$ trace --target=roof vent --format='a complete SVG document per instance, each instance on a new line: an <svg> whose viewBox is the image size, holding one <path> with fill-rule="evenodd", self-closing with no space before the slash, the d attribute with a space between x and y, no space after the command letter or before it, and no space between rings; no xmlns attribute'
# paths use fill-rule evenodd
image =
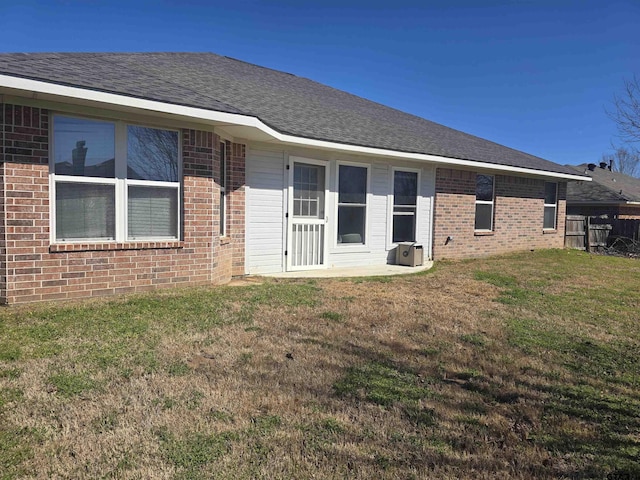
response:
<svg viewBox="0 0 640 480"><path fill-rule="evenodd" d="M601 162L600 163L599 165L601 169L607 169L608 165L608 162L603 162L605 161Z"/></svg>
<svg viewBox="0 0 640 480"><path fill-rule="evenodd" d="M590 171L594 171L596 167L596 164L592 163L589 163L587 166L588 170Z"/></svg>

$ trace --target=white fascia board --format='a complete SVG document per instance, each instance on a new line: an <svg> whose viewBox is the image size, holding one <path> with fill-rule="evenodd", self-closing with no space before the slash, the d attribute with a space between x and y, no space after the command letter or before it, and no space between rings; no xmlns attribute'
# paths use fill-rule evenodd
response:
<svg viewBox="0 0 640 480"><path fill-rule="evenodd" d="M567 205L586 206L622 206L626 205L635 206L640 206L640 201L627 201L623 200L617 201L599 201L593 200L575 201L567 200Z"/></svg>
<svg viewBox="0 0 640 480"><path fill-rule="evenodd" d="M37 93L70 98L76 98L97 103L137 108L143 110L177 115L224 124L244 126L256 128L277 141L291 145L320 148L347 152L351 153L443 164L453 166L513 173L569 180L591 181L591 177L574 174L566 174L469 160L465 160L429 154L409 153L393 150L345 144L321 140L310 139L281 133L268 126L255 116L229 113L150 100L70 86L0 74L0 86L13 89L31 92L33 98L37 98Z"/></svg>

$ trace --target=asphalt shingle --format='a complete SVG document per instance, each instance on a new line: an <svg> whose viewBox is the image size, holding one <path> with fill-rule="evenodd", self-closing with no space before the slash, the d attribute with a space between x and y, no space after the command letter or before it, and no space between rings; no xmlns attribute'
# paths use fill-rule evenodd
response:
<svg viewBox="0 0 640 480"><path fill-rule="evenodd" d="M571 203L576 202L592 202L613 203L640 202L640 179L604 168L596 167L592 172L588 169L587 164L582 164L571 168L578 174L585 174L592 178L592 182L569 182L567 192L567 202Z"/></svg>
<svg viewBox="0 0 640 480"><path fill-rule="evenodd" d="M365 99L304 78L210 53L38 53L34 54L0 54L0 73L43 81L170 103L256 117L279 132L305 138L412 153L430 154L459 159L576 175L575 170L554 163Z"/></svg>

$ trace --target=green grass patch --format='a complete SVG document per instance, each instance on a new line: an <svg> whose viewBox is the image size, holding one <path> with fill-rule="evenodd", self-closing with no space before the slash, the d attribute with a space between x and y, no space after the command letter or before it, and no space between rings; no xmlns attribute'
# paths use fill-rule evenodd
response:
<svg viewBox="0 0 640 480"><path fill-rule="evenodd" d="M282 419L277 415L260 415L262 416L251 417L251 428L256 432L258 432L263 435L271 432L282 425Z"/></svg>
<svg viewBox="0 0 640 480"><path fill-rule="evenodd" d="M171 376L184 376L188 375L191 371L191 369L185 362L181 361L176 361L169 364L167 368L167 373Z"/></svg>
<svg viewBox="0 0 640 480"><path fill-rule="evenodd" d="M398 368L392 365L374 362L357 367L350 368L342 379L335 383L333 387L338 396L362 400L386 407L395 406L399 407L407 420L417 425L429 426L435 422L435 414L433 410L424 408L420 405L420 400L434 397L433 393L423 384L415 372Z"/></svg>
<svg viewBox="0 0 640 480"><path fill-rule="evenodd" d="M180 478L199 479L211 478L210 474L203 468L213 463L229 452L233 441L238 439L237 433L225 432L217 434L212 434L197 432L189 432L178 438L166 429L161 429L157 434L164 457L179 470Z"/></svg>
<svg viewBox="0 0 640 480"><path fill-rule="evenodd" d="M468 343L475 346L482 347L486 345L487 341L486 337L481 334L464 334L459 337L463 342Z"/></svg>
<svg viewBox="0 0 640 480"><path fill-rule="evenodd" d="M325 311L320 314L321 318L335 322L340 322L343 320L344 316L343 314L337 312L331 311Z"/></svg>
<svg viewBox="0 0 640 480"><path fill-rule="evenodd" d="M640 344L622 341L604 342L581 336L575 332L567 332L560 328L528 319L512 319L507 322L509 333L509 340L511 344L522 349L527 353L541 356L551 354L555 355L564 366L579 374L603 381L617 383L635 387L640 386Z"/></svg>
<svg viewBox="0 0 640 480"><path fill-rule="evenodd" d="M64 372L60 372L49 377L48 380L55 388L58 394L64 397L73 397L98 388L98 383L92 379L85 373L79 373L79 374Z"/></svg>
<svg viewBox="0 0 640 480"><path fill-rule="evenodd" d="M515 277L496 272L480 271L475 271L474 274L474 278L479 281L483 281L491 284L497 287L502 288L513 288L517 286L517 282Z"/></svg>
<svg viewBox="0 0 640 480"><path fill-rule="evenodd" d="M389 406L395 403L402 403L406 404L430 397L432 393L420 382L420 378L414 372L401 370L391 365L376 362L372 362L358 367L353 367L349 369L344 377L334 384L334 391L340 396L349 396L357 399L364 400L383 406Z"/></svg>
<svg viewBox="0 0 640 480"><path fill-rule="evenodd" d="M23 371L18 368L9 368L5 369L0 369L0 379L6 378L7 379L11 379L15 380L21 376L22 372Z"/></svg>
<svg viewBox="0 0 640 480"><path fill-rule="evenodd" d="M5 343L0 343L0 361L15 361L21 359L21 350L18 345Z"/></svg>
<svg viewBox="0 0 640 480"><path fill-rule="evenodd" d="M34 441L32 433L27 429L16 428L5 424L0 417L0 480L11 480L20 478L27 473L23 465L33 455L32 450L32 445Z"/></svg>

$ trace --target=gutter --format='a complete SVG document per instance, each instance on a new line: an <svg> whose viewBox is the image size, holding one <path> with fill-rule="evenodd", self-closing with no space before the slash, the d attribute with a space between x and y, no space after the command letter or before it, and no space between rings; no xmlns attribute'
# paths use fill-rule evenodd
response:
<svg viewBox="0 0 640 480"><path fill-rule="evenodd" d="M204 120L254 128L266 134L275 140L285 144L306 147L314 147L374 156L396 158L447 165L489 170L500 172L507 172L577 181L591 181L591 177L575 174L561 173L468 160L458 159L430 154L408 153L392 150L311 139L281 133L266 124L256 117L247 115L228 113L174 104L88 89L0 74L0 86L30 93L31 98L36 99L38 94L43 94L84 100L104 104L131 107L149 111L183 116L197 120Z"/></svg>

